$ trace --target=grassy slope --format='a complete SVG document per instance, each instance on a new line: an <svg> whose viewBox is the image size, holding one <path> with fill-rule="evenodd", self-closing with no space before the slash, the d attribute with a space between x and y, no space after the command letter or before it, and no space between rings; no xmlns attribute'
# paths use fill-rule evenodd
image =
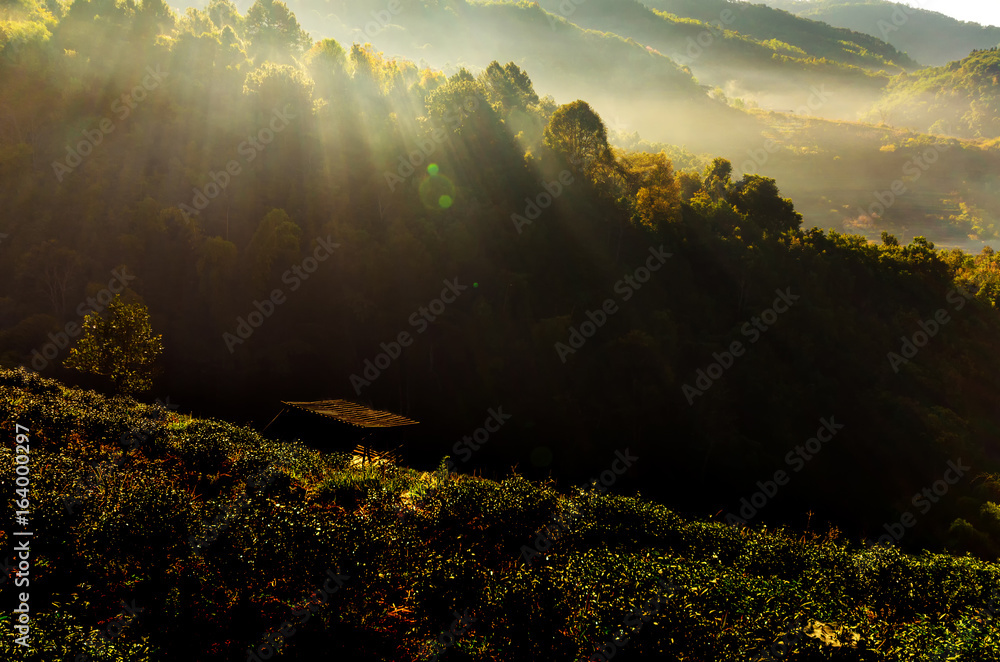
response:
<svg viewBox="0 0 1000 662"><path fill-rule="evenodd" d="M299 611L304 621L283 645L287 660L363 655L377 660L428 659L430 646L460 613L475 619L443 659L510 660L580 660L616 636L624 625L644 624L618 654L660 660L747 660L789 632L796 660L1000 660L991 590L1000 585L1000 566L942 555L904 556L893 550L859 550L836 540L836 531L822 537L683 520L664 507L641 499L576 491L571 497L514 475L500 483L463 475L423 474L404 468L352 469L343 455L322 455L294 443L268 443L246 428L173 414L160 407L68 388L25 371L0 371L0 418L4 435L2 484L7 495L13 493L13 424L29 427L33 542L31 586L34 652L20 659L59 662L87 652L95 660L234 660ZM103 652L96 636L120 610L120 599L144 609ZM575 519L531 564L523 562L522 549L539 539L535 532L564 516ZM350 577L326 605L303 611L329 570ZM218 539L196 553L186 542L217 520ZM122 435L134 430L145 435L130 456L118 464ZM861 636L859 643L839 648L829 643L832 631ZM0 646L6 660L14 657L9 627ZM262 490L247 489L248 479L271 474ZM813 622L809 635L792 626L799 619ZM102 463L89 487L86 476L91 462ZM80 502L67 511L63 500L75 493Z"/></svg>

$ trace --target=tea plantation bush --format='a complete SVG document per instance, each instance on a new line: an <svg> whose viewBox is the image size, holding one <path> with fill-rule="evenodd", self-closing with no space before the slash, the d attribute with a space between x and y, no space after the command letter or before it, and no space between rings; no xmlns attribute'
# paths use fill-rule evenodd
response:
<svg viewBox="0 0 1000 662"><path fill-rule="evenodd" d="M1000 567L968 556L905 555L892 548L863 549L828 535L734 527L717 522L685 520L662 505L636 498L577 489L561 494L552 482L537 483L516 475L499 482L448 472L444 461L435 474L394 466L356 466L345 453L320 453L296 442L271 443L247 428L218 421L192 419L161 407L69 388L24 371L0 371L0 489L14 495L14 423L28 426L31 446L31 651L20 650L10 620L17 589L9 568L0 577L4 614L0 658L38 662L135 660L241 661L265 645L279 645L282 661L315 659L548 661L649 659L673 661L792 660L1000 662ZM106 637L124 602L139 608ZM4 498L6 522L14 520L12 498ZM2 542L13 544L6 527Z"/></svg>

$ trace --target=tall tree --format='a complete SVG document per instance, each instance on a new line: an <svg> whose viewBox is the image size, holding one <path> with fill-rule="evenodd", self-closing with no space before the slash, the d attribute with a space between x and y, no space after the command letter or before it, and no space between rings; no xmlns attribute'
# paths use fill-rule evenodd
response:
<svg viewBox="0 0 1000 662"><path fill-rule="evenodd" d="M162 336L153 334L149 319L148 309L141 302L127 303L120 295L116 295L103 313L93 313L87 316L83 323L83 336L65 361L65 366L85 372L109 378L117 392L131 394L148 390L152 384L155 362L163 351Z"/></svg>
<svg viewBox="0 0 1000 662"><path fill-rule="evenodd" d="M335 96L341 96L345 93L347 55L343 47L335 39L324 39L313 46L305 56L306 67L315 83L315 89L317 96L330 100Z"/></svg>
<svg viewBox="0 0 1000 662"><path fill-rule="evenodd" d="M295 16L281 0L256 0L247 13L245 19L245 29L256 63L262 63L265 59L291 64L295 58L311 45L311 38L300 26Z"/></svg>
<svg viewBox="0 0 1000 662"><path fill-rule="evenodd" d="M802 215L795 211L792 199L781 198L775 179L755 175L744 175L743 179L736 184L729 200L738 210L757 226L771 235L775 235L798 228L802 220Z"/></svg>
<svg viewBox="0 0 1000 662"><path fill-rule="evenodd" d="M302 115L311 112L312 104L313 82L299 69L289 65L266 62L247 74L244 84L243 93L255 103L259 112L269 115L288 106L292 119L301 119Z"/></svg>
<svg viewBox="0 0 1000 662"><path fill-rule="evenodd" d="M731 177L733 169L730 161L720 157L716 157L706 169L704 177L704 188L713 201L717 202L726 199L727 195L732 187L732 182Z"/></svg>
<svg viewBox="0 0 1000 662"><path fill-rule="evenodd" d="M545 144L551 149L567 158L572 162L580 164L586 173L599 165L609 163L613 160L608 143L606 127L597 113L585 101L577 100L559 107L552 116L545 130Z"/></svg>
<svg viewBox="0 0 1000 662"><path fill-rule="evenodd" d="M632 199L631 209L633 221L640 225L655 229L662 224L679 220L681 207L679 185L675 178L672 164L662 152L658 154L639 153L623 154L621 158L621 167L629 195Z"/></svg>
<svg viewBox="0 0 1000 662"><path fill-rule="evenodd" d="M231 0L210 0L206 7L206 9L213 23L221 30L226 26L230 26L238 35L243 33L244 27L244 19L239 13L238 9Z"/></svg>

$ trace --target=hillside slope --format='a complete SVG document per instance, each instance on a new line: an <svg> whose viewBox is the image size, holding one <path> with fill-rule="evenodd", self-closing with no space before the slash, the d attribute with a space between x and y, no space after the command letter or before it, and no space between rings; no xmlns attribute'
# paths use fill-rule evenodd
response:
<svg viewBox="0 0 1000 662"><path fill-rule="evenodd" d="M725 10L730 9L736 14L732 29L759 41L766 42L776 39L803 50L811 56L868 68L890 68L894 66L910 69L918 65L908 55L891 44L869 34L834 26L761 4L749 2L731 2L727 0L642 0L647 6L678 16L716 24Z"/></svg>
<svg viewBox="0 0 1000 662"><path fill-rule="evenodd" d="M927 554L911 558L888 546L862 548L837 539L836 530L821 536L687 520L650 500L612 495L604 485L560 494L552 483L536 483L515 475L497 482L441 470L431 475L396 466L361 467L342 454L320 454L297 443L264 441L252 430L73 388L24 371L0 371L0 429L3 435L0 487L14 494L16 457L26 457L30 478L30 583L19 582L18 590L29 593L32 651L19 650L10 632L0 640L0 655L29 662L266 660L279 648L282 660L369 659L390 662L441 656L475 661L581 660L617 651L637 659L760 659L778 652L800 659L835 659L847 662L946 659L1000 661L994 618L1000 615L1000 566L966 557ZM13 522L12 500L6 500L5 517ZM12 543L5 526L0 543ZM14 578L9 568L0 583Z"/></svg>
<svg viewBox="0 0 1000 662"><path fill-rule="evenodd" d="M730 145L733 138L749 145L760 130L752 118L708 97L687 71L666 56L617 34L583 29L543 10L537 3L471 2L464 0L401 0L394 14L387 11L382 0L294 0L287 5L303 18L303 26L316 37L332 37L344 43L372 43L377 49L451 74L464 66L477 73L493 61L514 62L529 74L536 88L554 97L558 104L584 98L606 117L622 117L639 131L670 143L691 146L698 151L718 151ZM716 129L723 125L734 132L725 138ZM385 22L372 21L379 15Z"/></svg>
<svg viewBox="0 0 1000 662"><path fill-rule="evenodd" d="M1000 138L1000 52L995 46L989 50L975 51L963 59L941 67L931 68L896 77L887 88L884 96L869 114L871 120L928 132L969 138L990 139Z"/></svg>
<svg viewBox="0 0 1000 662"><path fill-rule="evenodd" d="M871 35L888 42L920 63L927 65L941 65L964 58L974 49L987 49L1000 45L1000 26L983 26L977 23L961 21L940 13L920 8L917 2L912 6L880 0L764 0L767 4L801 16Z"/></svg>
<svg viewBox="0 0 1000 662"><path fill-rule="evenodd" d="M265 47L254 33L234 43L233 29L194 12L169 34L134 37L147 47L133 59L107 58L126 16L69 16L25 58L0 58L3 76L18 93L3 100L16 121L0 133L4 251L22 258L0 261L0 359L73 379L63 330L82 321L81 303L107 287L110 272L135 274L126 295L142 300L165 344L161 388L187 394L194 409L267 424L280 400L360 396L432 424L416 450L437 458L492 406L516 412L504 440L486 447L468 466L499 467L528 463L527 473L585 480L590 456L611 451L622 437L651 462L627 478L647 494L702 515L731 507L823 417L833 413L853 422L842 443L768 510L773 521L795 521L808 509L859 534L876 529L946 461L974 453L980 472L994 471L999 387L996 256L941 254L922 239L897 245L801 227L789 189L806 186L840 215L871 212L916 158L940 153L935 174L908 180L892 211L940 202L941 186L973 188L977 197L994 179L996 156L928 136L897 136L867 126L826 124L774 146L763 138L741 154L725 126L714 126L712 137L736 152L735 172L676 173L663 156L607 153L603 122L583 101L556 108L512 62L450 77L360 47L321 42L299 56L306 66L255 64L244 51ZM783 317L724 378L695 401L686 390L786 287L809 302ZM886 358L907 331L938 310L958 283L978 296L917 362L895 371ZM66 166L69 154L147 70L176 67L187 75L168 75L85 160ZM937 511L907 541L943 545L956 518L974 519L989 495L976 494ZM228 183L218 169L242 155L238 147L285 105L296 117ZM571 356L558 351L609 297L628 304ZM420 327L412 315L437 297L445 279L466 288L454 304ZM673 255L639 292L618 285L651 258L651 249ZM385 345L409 328L422 335L381 373L371 367ZM288 299L249 336L245 324L277 287ZM746 160L760 156L766 168L781 166L788 181L739 176ZM847 480L858 465L874 477L892 471L897 482ZM290 277L319 254L325 260L308 279ZM651 62L673 65L617 38L611 41ZM568 161L577 147L590 153L589 168ZM498 4L497 10L521 19L528 10ZM662 112L655 118L670 131L679 119ZM912 228L924 219L900 214L899 225ZM777 123L773 142L796 130ZM886 419L885 410L905 412L904 423ZM559 22L578 39L590 34Z"/></svg>
<svg viewBox="0 0 1000 662"><path fill-rule="evenodd" d="M853 119L877 98L893 73L903 72L902 66L856 44L839 41L837 49L827 48L817 35L796 34L793 30L771 30L779 37L761 41L745 34L760 18L754 15L760 10L772 12L766 8L747 5L723 5L713 20L706 22L655 11L635 0L590 0L569 12L560 0L542 0L541 6L553 14L585 28L605 31L631 38L668 56L692 70L700 82L722 88L727 95L749 101L766 108L826 117ZM824 92L822 101L816 101L814 93L819 88ZM882 44L892 57L901 57L892 48ZM786 42L786 38L806 45L806 49ZM809 24L813 23L794 18L794 22Z"/></svg>

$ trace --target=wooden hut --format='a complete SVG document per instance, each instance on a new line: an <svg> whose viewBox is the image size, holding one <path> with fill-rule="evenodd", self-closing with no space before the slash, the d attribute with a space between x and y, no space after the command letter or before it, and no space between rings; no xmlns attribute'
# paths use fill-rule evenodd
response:
<svg viewBox="0 0 1000 662"><path fill-rule="evenodd" d="M388 411L378 410L348 400L335 399L309 402L282 401L284 408L267 427L271 427L283 414L287 414L272 431L272 435L278 434L280 438L299 438L312 445L344 451L352 451L367 461L387 460L399 463L407 429L419 422Z"/></svg>

